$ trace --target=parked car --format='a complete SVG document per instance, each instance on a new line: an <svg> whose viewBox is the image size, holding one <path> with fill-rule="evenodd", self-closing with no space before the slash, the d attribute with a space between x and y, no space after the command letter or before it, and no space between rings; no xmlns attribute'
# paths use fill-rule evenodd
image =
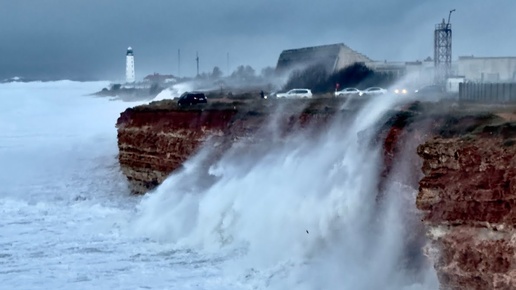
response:
<svg viewBox="0 0 516 290"><path fill-rule="evenodd" d="M387 93L387 90L379 87L370 87L365 90L361 91L360 95L379 95Z"/></svg>
<svg viewBox="0 0 516 290"><path fill-rule="evenodd" d="M277 93L276 96L278 98L312 98L312 93L310 89L292 89L285 93Z"/></svg>
<svg viewBox="0 0 516 290"><path fill-rule="evenodd" d="M196 92L184 92L179 98L177 102L178 106L186 106L198 104L203 104L207 103L207 99L204 93Z"/></svg>
<svg viewBox="0 0 516 290"><path fill-rule="evenodd" d="M361 91L356 88L345 88L345 89L334 92L336 97L341 96L345 96L360 95Z"/></svg>

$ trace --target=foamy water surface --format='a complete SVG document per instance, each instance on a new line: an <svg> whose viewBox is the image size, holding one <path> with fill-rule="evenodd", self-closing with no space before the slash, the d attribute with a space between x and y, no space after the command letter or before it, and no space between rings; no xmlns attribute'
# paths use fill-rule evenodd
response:
<svg viewBox="0 0 516 290"><path fill-rule="evenodd" d="M403 267L401 242L407 230L400 226L399 208L395 199L379 213L374 210L375 185L379 172L379 152L358 142L356 133L371 128L386 109L395 105L397 101L372 103L355 117L348 127L332 126L318 138L308 141L300 132L285 140L268 140L267 149L243 150L237 145L209 170L210 183L203 182L204 175L198 167L209 147L187 162L185 170L172 175L161 187L144 197L131 195L118 167L115 122L122 110L139 103L125 103L86 95L109 85L103 82L87 83L61 81L0 84L0 216L0 288L7 289L436 289L435 274L431 268L414 271ZM393 184L389 190L403 190Z"/></svg>

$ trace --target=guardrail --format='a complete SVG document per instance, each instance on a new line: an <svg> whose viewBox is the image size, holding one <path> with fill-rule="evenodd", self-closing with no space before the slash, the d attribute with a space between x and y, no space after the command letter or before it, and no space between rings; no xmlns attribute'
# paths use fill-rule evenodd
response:
<svg viewBox="0 0 516 290"><path fill-rule="evenodd" d="M500 103L516 103L516 83L459 83L459 101L464 102L491 103L497 104Z"/></svg>

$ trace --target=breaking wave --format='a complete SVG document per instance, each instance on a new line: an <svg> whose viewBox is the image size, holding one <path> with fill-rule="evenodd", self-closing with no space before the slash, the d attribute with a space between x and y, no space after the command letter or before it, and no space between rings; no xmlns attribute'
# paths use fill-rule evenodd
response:
<svg viewBox="0 0 516 290"><path fill-rule="evenodd" d="M239 141L206 171L203 165L213 149L209 141L198 154L186 162L183 170L174 173L159 187L145 197L139 207L134 226L135 233L158 241L174 244L177 248L188 249L223 258L223 272L245 285L260 289L438 289L434 271L428 263L415 264L408 261L406 237L411 229L406 226L406 206L399 196L414 196L415 189L397 183L394 178L387 177L388 185L382 187L384 200L378 204L380 175L382 168L382 148L375 140L377 127L387 111L408 100L384 97L372 100L347 119L337 118L326 130L315 135L302 130L282 139L270 131L261 143L250 146L247 141ZM401 161L393 174L408 174L406 166ZM271 123L263 127L271 129L275 125Z"/></svg>

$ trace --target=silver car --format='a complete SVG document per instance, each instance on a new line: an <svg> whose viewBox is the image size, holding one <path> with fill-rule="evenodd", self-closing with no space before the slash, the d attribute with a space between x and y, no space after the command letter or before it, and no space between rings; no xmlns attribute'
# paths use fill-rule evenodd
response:
<svg viewBox="0 0 516 290"><path fill-rule="evenodd" d="M347 96L356 95L360 95L361 91L356 88L345 88L345 89L337 91L335 91L335 95L336 97L341 96Z"/></svg>
<svg viewBox="0 0 516 290"><path fill-rule="evenodd" d="M285 93L277 93L276 96L278 98L312 98L312 93L310 89L292 89Z"/></svg>
<svg viewBox="0 0 516 290"><path fill-rule="evenodd" d="M387 90L379 87L370 87L360 93L361 97L363 95L379 95L387 93Z"/></svg>

